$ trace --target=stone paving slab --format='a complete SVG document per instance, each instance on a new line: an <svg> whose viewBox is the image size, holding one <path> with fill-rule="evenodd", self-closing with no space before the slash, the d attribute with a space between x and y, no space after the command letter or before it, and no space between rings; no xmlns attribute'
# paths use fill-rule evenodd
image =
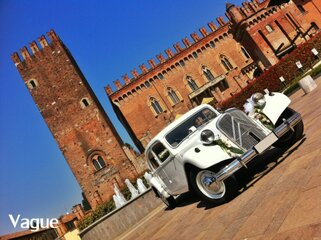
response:
<svg viewBox="0 0 321 240"><path fill-rule="evenodd" d="M160 206L134 227L122 235L118 239L248 239L271 239L275 240L284 239L304 239L321 240L321 102L321 77L316 81L319 86L316 90L306 95L300 90L291 96L292 101L291 107L301 113L305 126L305 137L286 152L278 149L272 149L264 154L262 160L250 164L248 172L242 174L241 193L234 199L228 203L220 206L213 206L203 202L196 196L190 193L184 194L177 199L178 207L171 211Z"/></svg>

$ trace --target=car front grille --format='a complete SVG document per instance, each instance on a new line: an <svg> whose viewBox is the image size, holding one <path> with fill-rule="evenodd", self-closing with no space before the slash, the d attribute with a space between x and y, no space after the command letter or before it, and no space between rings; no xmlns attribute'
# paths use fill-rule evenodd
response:
<svg viewBox="0 0 321 240"><path fill-rule="evenodd" d="M236 109L231 109L223 114L217 122L217 128L227 137L233 142L244 150L248 150L259 142L267 136L259 126L250 118L246 114L240 110Z"/></svg>

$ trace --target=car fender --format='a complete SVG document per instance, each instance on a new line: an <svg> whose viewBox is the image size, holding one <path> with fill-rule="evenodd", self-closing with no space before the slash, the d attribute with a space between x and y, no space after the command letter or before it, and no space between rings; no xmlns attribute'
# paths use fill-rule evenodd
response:
<svg viewBox="0 0 321 240"><path fill-rule="evenodd" d="M223 161L231 158L220 146L216 145L212 145L208 146L200 144L190 149L186 152L184 153L182 157L184 164L190 164L200 169L205 169L217 164Z"/></svg>
<svg viewBox="0 0 321 240"><path fill-rule="evenodd" d="M271 121L274 125L276 123L280 116L283 112L289 105L291 102L291 100L285 95L281 93L275 92L271 93L273 94L267 94L264 96L266 101L266 103L262 111Z"/></svg>
<svg viewBox="0 0 321 240"><path fill-rule="evenodd" d="M170 197L170 195L165 189L162 183L161 183L159 178L154 176L153 175L150 181L150 185L154 188L161 194L166 198Z"/></svg>

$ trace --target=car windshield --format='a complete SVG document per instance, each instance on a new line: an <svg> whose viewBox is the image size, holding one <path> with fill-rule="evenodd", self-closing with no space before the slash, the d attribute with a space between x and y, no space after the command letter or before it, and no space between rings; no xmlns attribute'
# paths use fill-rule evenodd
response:
<svg viewBox="0 0 321 240"><path fill-rule="evenodd" d="M177 146L186 138L197 129L206 124L217 116L215 112L214 112L208 108L204 108L187 119L170 132L165 136L165 138L169 144L173 147Z"/></svg>

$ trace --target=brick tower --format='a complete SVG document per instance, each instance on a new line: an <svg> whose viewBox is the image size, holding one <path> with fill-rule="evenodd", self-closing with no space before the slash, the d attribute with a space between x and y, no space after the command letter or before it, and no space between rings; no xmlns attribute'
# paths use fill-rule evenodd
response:
<svg viewBox="0 0 321 240"><path fill-rule="evenodd" d="M53 30L48 33L49 43L44 35L38 39L41 49L34 40L30 45L32 55L25 46L21 50L23 61L16 52L12 55L12 59L57 143L92 208L105 201L110 199L114 193L112 184L117 183L122 186L125 178L134 179L137 175L136 169L125 153L123 143L78 66L71 54Z"/></svg>

